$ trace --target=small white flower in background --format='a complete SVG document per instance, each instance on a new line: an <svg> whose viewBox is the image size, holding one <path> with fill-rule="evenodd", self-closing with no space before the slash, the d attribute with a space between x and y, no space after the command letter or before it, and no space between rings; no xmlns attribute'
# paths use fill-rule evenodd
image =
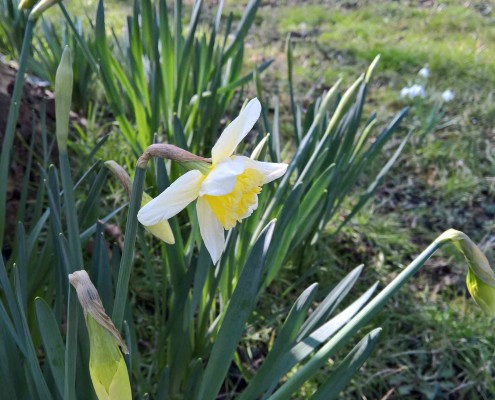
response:
<svg viewBox="0 0 495 400"><path fill-rule="evenodd" d="M249 102L236 119L227 126L212 149L212 161L211 165L204 162L205 168L201 170L192 170L186 173L176 180L163 192L141 208L138 214L138 219L144 226L150 226L171 218L185 208L188 204L197 199L196 209L201 235L214 264L218 261L225 247L224 231L233 228L237 223L251 215L258 206L258 195L261 191L262 186L284 175L288 164L256 161L247 157L234 155L235 149L251 130L261 114L261 103L255 98Z"/></svg>
<svg viewBox="0 0 495 400"><path fill-rule="evenodd" d="M455 96L454 93L454 92L449 89L448 89L444 91L441 96L444 102L449 102L453 100Z"/></svg>
<svg viewBox="0 0 495 400"><path fill-rule="evenodd" d="M408 96L412 99L416 97L422 97L422 98L426 97L426 92L423 86L418 84L414 84L414 85L410 87Z"/></svg>
<svg viewBox="0 0 495 400"><path fill-rule="evenodd" d="M401 98L405 98L409 96L409 94L410 88L408 87L404 87L400 92L400 96Z"/></svg>
<svg viewBox="0 0 495 400"><path fill-rule="evenodd" d="M425 66L419 70L418 75L423 78L428 78L429 76L429 70L427 66Z"/></svg>
<svg viewBox="0 0 495 400"><path fill-rule="evenodd" d="M426 92L423 86L418 84L415 84L410 87L405 87L401 90L400 95L401 98L408 98L413 99L418 96L423 98L426 97Z"/></svg>

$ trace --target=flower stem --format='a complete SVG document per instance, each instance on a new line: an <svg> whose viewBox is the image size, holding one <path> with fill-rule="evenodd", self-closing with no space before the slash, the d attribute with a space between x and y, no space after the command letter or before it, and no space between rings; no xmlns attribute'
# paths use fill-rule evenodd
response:
<svg viewBox="0 0 495 400"><path fill-rule="evenodd" d="M123 249L122 259L120 264L112 317L117 330L121 329L123 321L126 301L128 293L128 289L134 254L134 249L138 226L137 215L141 204L144 187L144 183L146 171L146 166L138 168L137 166L131 193L131 197L127 219Z"/></svg>

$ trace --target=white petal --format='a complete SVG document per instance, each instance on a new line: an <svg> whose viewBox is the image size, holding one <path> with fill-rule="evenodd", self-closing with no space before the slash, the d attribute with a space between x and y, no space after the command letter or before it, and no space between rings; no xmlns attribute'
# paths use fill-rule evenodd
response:
<svg viewBox="0 0 495 400"><path fill-rule="evenodd" d="M201 196L205 195L220 196L225 195L233 191L236 181L236 177L244 172L245 168L244 162L241 157L232 158L226 158L214 166L211 171L204 180L201 186L199 194Z"/></svg>
<svg viewBox="0 0 495 400"><path fill-rule="evenodd" d="M283 176L287 170L288 164L282 163L276 163L264 162L252 160L246 157L241 156L235 158L243 158L245 163L246 169L254 169L262 173L265 177L264 184L268 183Z"/></svg>
<svg viewBox="0 0 495 400"><path fill-rule="evenodd" d="M224 230L220 222L213 213L206 199L200 197L197 202L196 206L201 236L210 255L214 265L218 261L224 249L225 245Z"/></svg>
<svg viewBox="0 0 495 400"><path fill-rule="evenodd" d="M225 158L231 156L234 152L237 146L246 136L259 118L261 111L261 105L257 98L253 98L241 112L238 117L233 120L225 129L212 149L212 159L213 165Z"/></svg>
<svg viewBox="0 0 495 400"><path fill-rule="evenodd" d="M187 205L198 197L199 190L204 177L202 173L197 170L192 170L183 175L175 181L163 192L140 209L137 217L140 223L146 226L154 225L164 220L169 219L184 209Z"/></svg>

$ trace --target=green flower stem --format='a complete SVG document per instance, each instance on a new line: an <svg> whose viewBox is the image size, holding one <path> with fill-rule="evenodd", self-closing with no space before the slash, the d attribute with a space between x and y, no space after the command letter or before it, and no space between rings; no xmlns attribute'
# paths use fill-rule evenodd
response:
<svg viewBox="0 0 495 400"><path fill-rule="evenodd" d="M68 293L67 330L65 352L65 369L64 392L64 400L76 400L75 382L76 372L77 351L78 333L78 321L79 315L78 300L73 288L69 286Z"/></svg>
<svg viewBox="0 0 495 400"><path fill-rule="evenodd" d="M373 317L381 310L384 305L425 263L445 242L441 243L435 242L430 245L411 263L365 307L350 321L330 340L303 366L283 385L268 399L271 400L280 400L290 398L291 394L301 386L306 381L312 377L316 370L322 367L332 355L344 345Z"/></svg>
<svg viewBox="0 0 495 400"><path fill-rule="evenodd" d="M123 253L120 265L112 317L113 321L118 331L122 327L130 277L134 254L134 250L138 227L137 214L140 208L143 194L146 169L146 165L137 167L132 188L131 197L125 232L125 236L123 249Z"/></svg>
<svg viewBox="0 0 495 400"><path fill-rule="evenodd" d="M24 77L31 45L35 20L28 20L24 34L24 36L15 83L10 105L7 123L0 158L0 248L3 248L3 242L5 226L6 196L6 191L9 168L10 154L12 148L19 112L22 90L24 82Z"/></svg>
<svg viewBox="0 0 495 400"><path fill-rule="evenodd" d="M68 154L60 152L59 155L60 170L65 200L64 205L67 221L68 241L70 254L72 265L68 265L68 270L72 272L79 269L83 268L84 266L79 229L79 226L75 204L75 200L73 190L73 183L71 175Z"/></svg>

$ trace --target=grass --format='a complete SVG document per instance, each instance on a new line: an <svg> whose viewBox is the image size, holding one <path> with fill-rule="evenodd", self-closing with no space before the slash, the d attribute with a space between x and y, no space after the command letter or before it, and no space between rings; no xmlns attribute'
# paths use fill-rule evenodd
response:
<svg viewBox="0 0 495 400"><path fill-rule="evenodd" d="M261 25L252 37L251 53L274 58L278 61L268 74L273 92L284 93L285 66L283 55L283 40L289 32L295 41L295 79L302 92L321 91L342 76L347 84L379 52L382 56L371 97L371 108L386 117L405 104L399 97L400 88L418 81L417 72L424 65L429 65L430 75L427 90L432 98L449 87L455 92L455 100L444 107L445 113L441 123L450 122L449 126L426 136L424 144L414 140L386 180L374 204L362 211L338 237L325 239L309 252L305 264L286 269L282 282L291 282L298 273L312 265L322 265L322 269L308 281L334 282L353 267L361 263L367 264L365 288L376 279L387 283L416 254L442 231L450 227L465 231L483 244L493 266L494 256L491 246L494 210L491 199L494 193L493 167L494 143L494 107L495 59L493 15L488 9L458 1L434 2L432 6L380 1L380 2L313 4L294 2L271 9L270 5L260 10ZM494 368L495 338L491 324L466 295L462 260L449 258L449 252L443 251L387 308L373 324L384 328L379 349L367 363L342 397L347 399L414 398L489 399L495 391L492 378ZM420 127L420 110L413 107L405 129ZM287 98L281 102L287 107Z"/></svg>

